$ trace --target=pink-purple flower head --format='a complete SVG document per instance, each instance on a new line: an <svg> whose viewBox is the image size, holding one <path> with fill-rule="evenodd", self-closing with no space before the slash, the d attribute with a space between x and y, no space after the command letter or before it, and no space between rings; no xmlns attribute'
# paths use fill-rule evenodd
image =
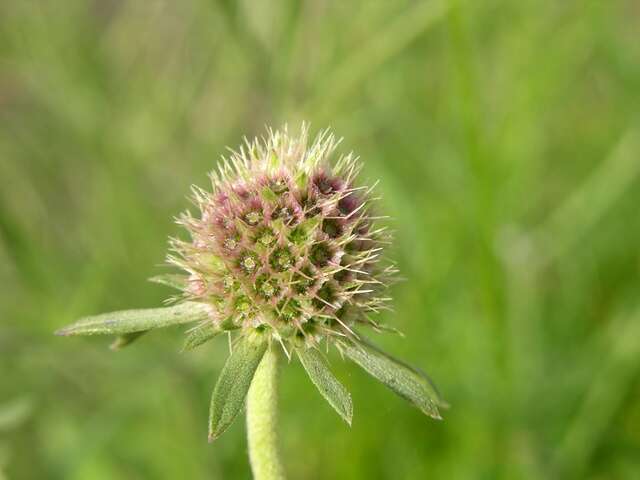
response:
<svg viewBox="0 0 640 480"><path fill-rule="evenodd" d="M376 325L370 315L386 307L384 291L395 270L383 257L383 249L389 239L385 227L378 227L371 211L371 189L355 183L361 165L352 153L333 159L338 142L332 133L324 131L308 146L308 130L304 126L299 136L291 136L286 129L276 132L270 130L266 138L246 143L230 155L211 176L212 192L194 188L194 201L199 210L196 216L186 212L178 221L190 232L191 241L173 240L169 263L187 271L188 277L183 293L184 299L209 305L209 317L202 327L210 322L214 328L237 329L242 333L257 329L281 343L287 352L290 344L315 347L322 339L353 336L356 324Z"/></svg>

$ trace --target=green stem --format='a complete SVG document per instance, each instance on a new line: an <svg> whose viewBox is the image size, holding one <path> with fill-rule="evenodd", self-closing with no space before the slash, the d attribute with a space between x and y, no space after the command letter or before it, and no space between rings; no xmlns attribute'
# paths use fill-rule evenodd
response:
<svg viewBox="0 0 640 480"><path fill-rule="evenodd" d="M247 430L250 462L253 475L255 480L284 480L284 470L279 457L276 428L277 418L277 389L278 367L278 355L276 350L269 347L257 369L249 390L247 398Z"/></svg>

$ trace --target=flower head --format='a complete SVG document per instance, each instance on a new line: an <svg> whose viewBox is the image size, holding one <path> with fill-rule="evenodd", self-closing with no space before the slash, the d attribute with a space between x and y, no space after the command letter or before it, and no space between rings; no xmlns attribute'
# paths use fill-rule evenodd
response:
<svg viewBox="0 0 640 480"><path fill-rule="evenodd" d="M267 138L244 143L210 175L213 190L193 189L197 215L187 212L177 221L189 231L190 241L172 239L168 262L186 271L189 279L184 283L183 298L209 306L209 318L200 325L205 328L210 324L213 328L238 329L241 334L253 333L256 329L280 343L287 352L294 346L316 347L323 339L344 338L354 334L353 327L359 323L372 324L370 314L385 308L386 298L383 291L395 271L392 265L385 265L382 254L389 238L384 227L378 227L371 211L371 189L355 182L361 166L355 156L348 154L331 161L338 143L333 134L324 131L309 145L307 128L303 127L299 136L292 136L286 131L269 131Z"/></svg>
<svg viewBox="0 0 640 480"><path fill-rule="evenodd" d="M334 156L339 141L327 130L308 144L308 131L304 124L299 135L291 136L287 130L271 131L261 140L247 141L211 174L212 191L193 187L193 197L198 214L185 213L177 221L190 233L190 240L172 239L168 263L184 271L150 279L180 290L172 307L128 310L87 317L56 332L60 335L110 334L117 337L111 348L119 350L152 329L179 324L194 324L187 332L185 351L196 347L227 331L234 346L213 392L209 423L209 439L220 437L241 409L259 363L270 357L278 344L290 359L297 356L317 389L346 422L351 423L352 407L350 395L330 371L318 347L325 340L379 381L432 417L439 418L439 407L446 406L427 375L389 356L370 343L357 330L361 324L383 329L370 315L386 307L385 288L393 278L396 269L382 257L390 237L372 212L372 188L357 184L360 163L353 154Z"/></svg>

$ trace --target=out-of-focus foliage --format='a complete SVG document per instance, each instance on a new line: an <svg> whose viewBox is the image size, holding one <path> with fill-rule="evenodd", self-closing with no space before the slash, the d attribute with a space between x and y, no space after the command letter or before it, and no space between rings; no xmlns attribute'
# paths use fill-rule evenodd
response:
<svg viewBox="0 0 640 480"><path fill-rule="evenodd" d="M243 422L236 422L222 440L211 445L206 442L209 395L229 349L223 337L182 355L179 331L150 332L129 348L111 353L104 338L60 339L52 331L82 316L110 310L159 306L172 290L145 280L161 273L167 235L180 234L171 218L189 205L186 197L190 183L203 184L226 146L263 132L263 126L310 120L313 131L331 125L365 161L364 179L381 179L382 209L393 216L397 240L391 248L407 281L394 286L395 312L384 319L407 334L378 340L385 348L432 373L451 406L441 423L428 419L334 354L331 367L354 396L353 428L341 422L308 381L299 361L283 371L281 428L285 463L292 478L632 479L640 476L640 79L639 4L635 1L466 0L390 1L63 0L7 0L0 3L0 475L12 479L241 479L249 477Z"/></svg>

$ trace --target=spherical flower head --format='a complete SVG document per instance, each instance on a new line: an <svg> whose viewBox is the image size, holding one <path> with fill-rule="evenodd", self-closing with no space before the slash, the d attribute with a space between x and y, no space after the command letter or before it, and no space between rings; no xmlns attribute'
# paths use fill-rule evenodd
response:
<svg viewBox="0 0 640 480"><path fill-rule="evenodd" d="M352 153L335 158L335 151L339 141L328 131L321 132L309 145L307 128L304 124L299 135L292 137L285 128L280 131L269 130L265 138L248 141L221 163L211 175L212 191L193 187L194 201L199 211L195 217L187 211L178 221L190 232L190 241L172 240L172 252L168 262L187 271L188 280L183 289L184 299L206 304L209 309L209 321L216 329L237 330L244 335L259 332L281 343L286 350L290 346L315 347L321 340L355 335L353 328L358 323L379 326L368 316L384 308L387 300L383 292L395 272L394 267L383 260L383 249L389 240L385 228L377 226L371 212L372 188L359 185L355 181L362 165Z"/></svg>

